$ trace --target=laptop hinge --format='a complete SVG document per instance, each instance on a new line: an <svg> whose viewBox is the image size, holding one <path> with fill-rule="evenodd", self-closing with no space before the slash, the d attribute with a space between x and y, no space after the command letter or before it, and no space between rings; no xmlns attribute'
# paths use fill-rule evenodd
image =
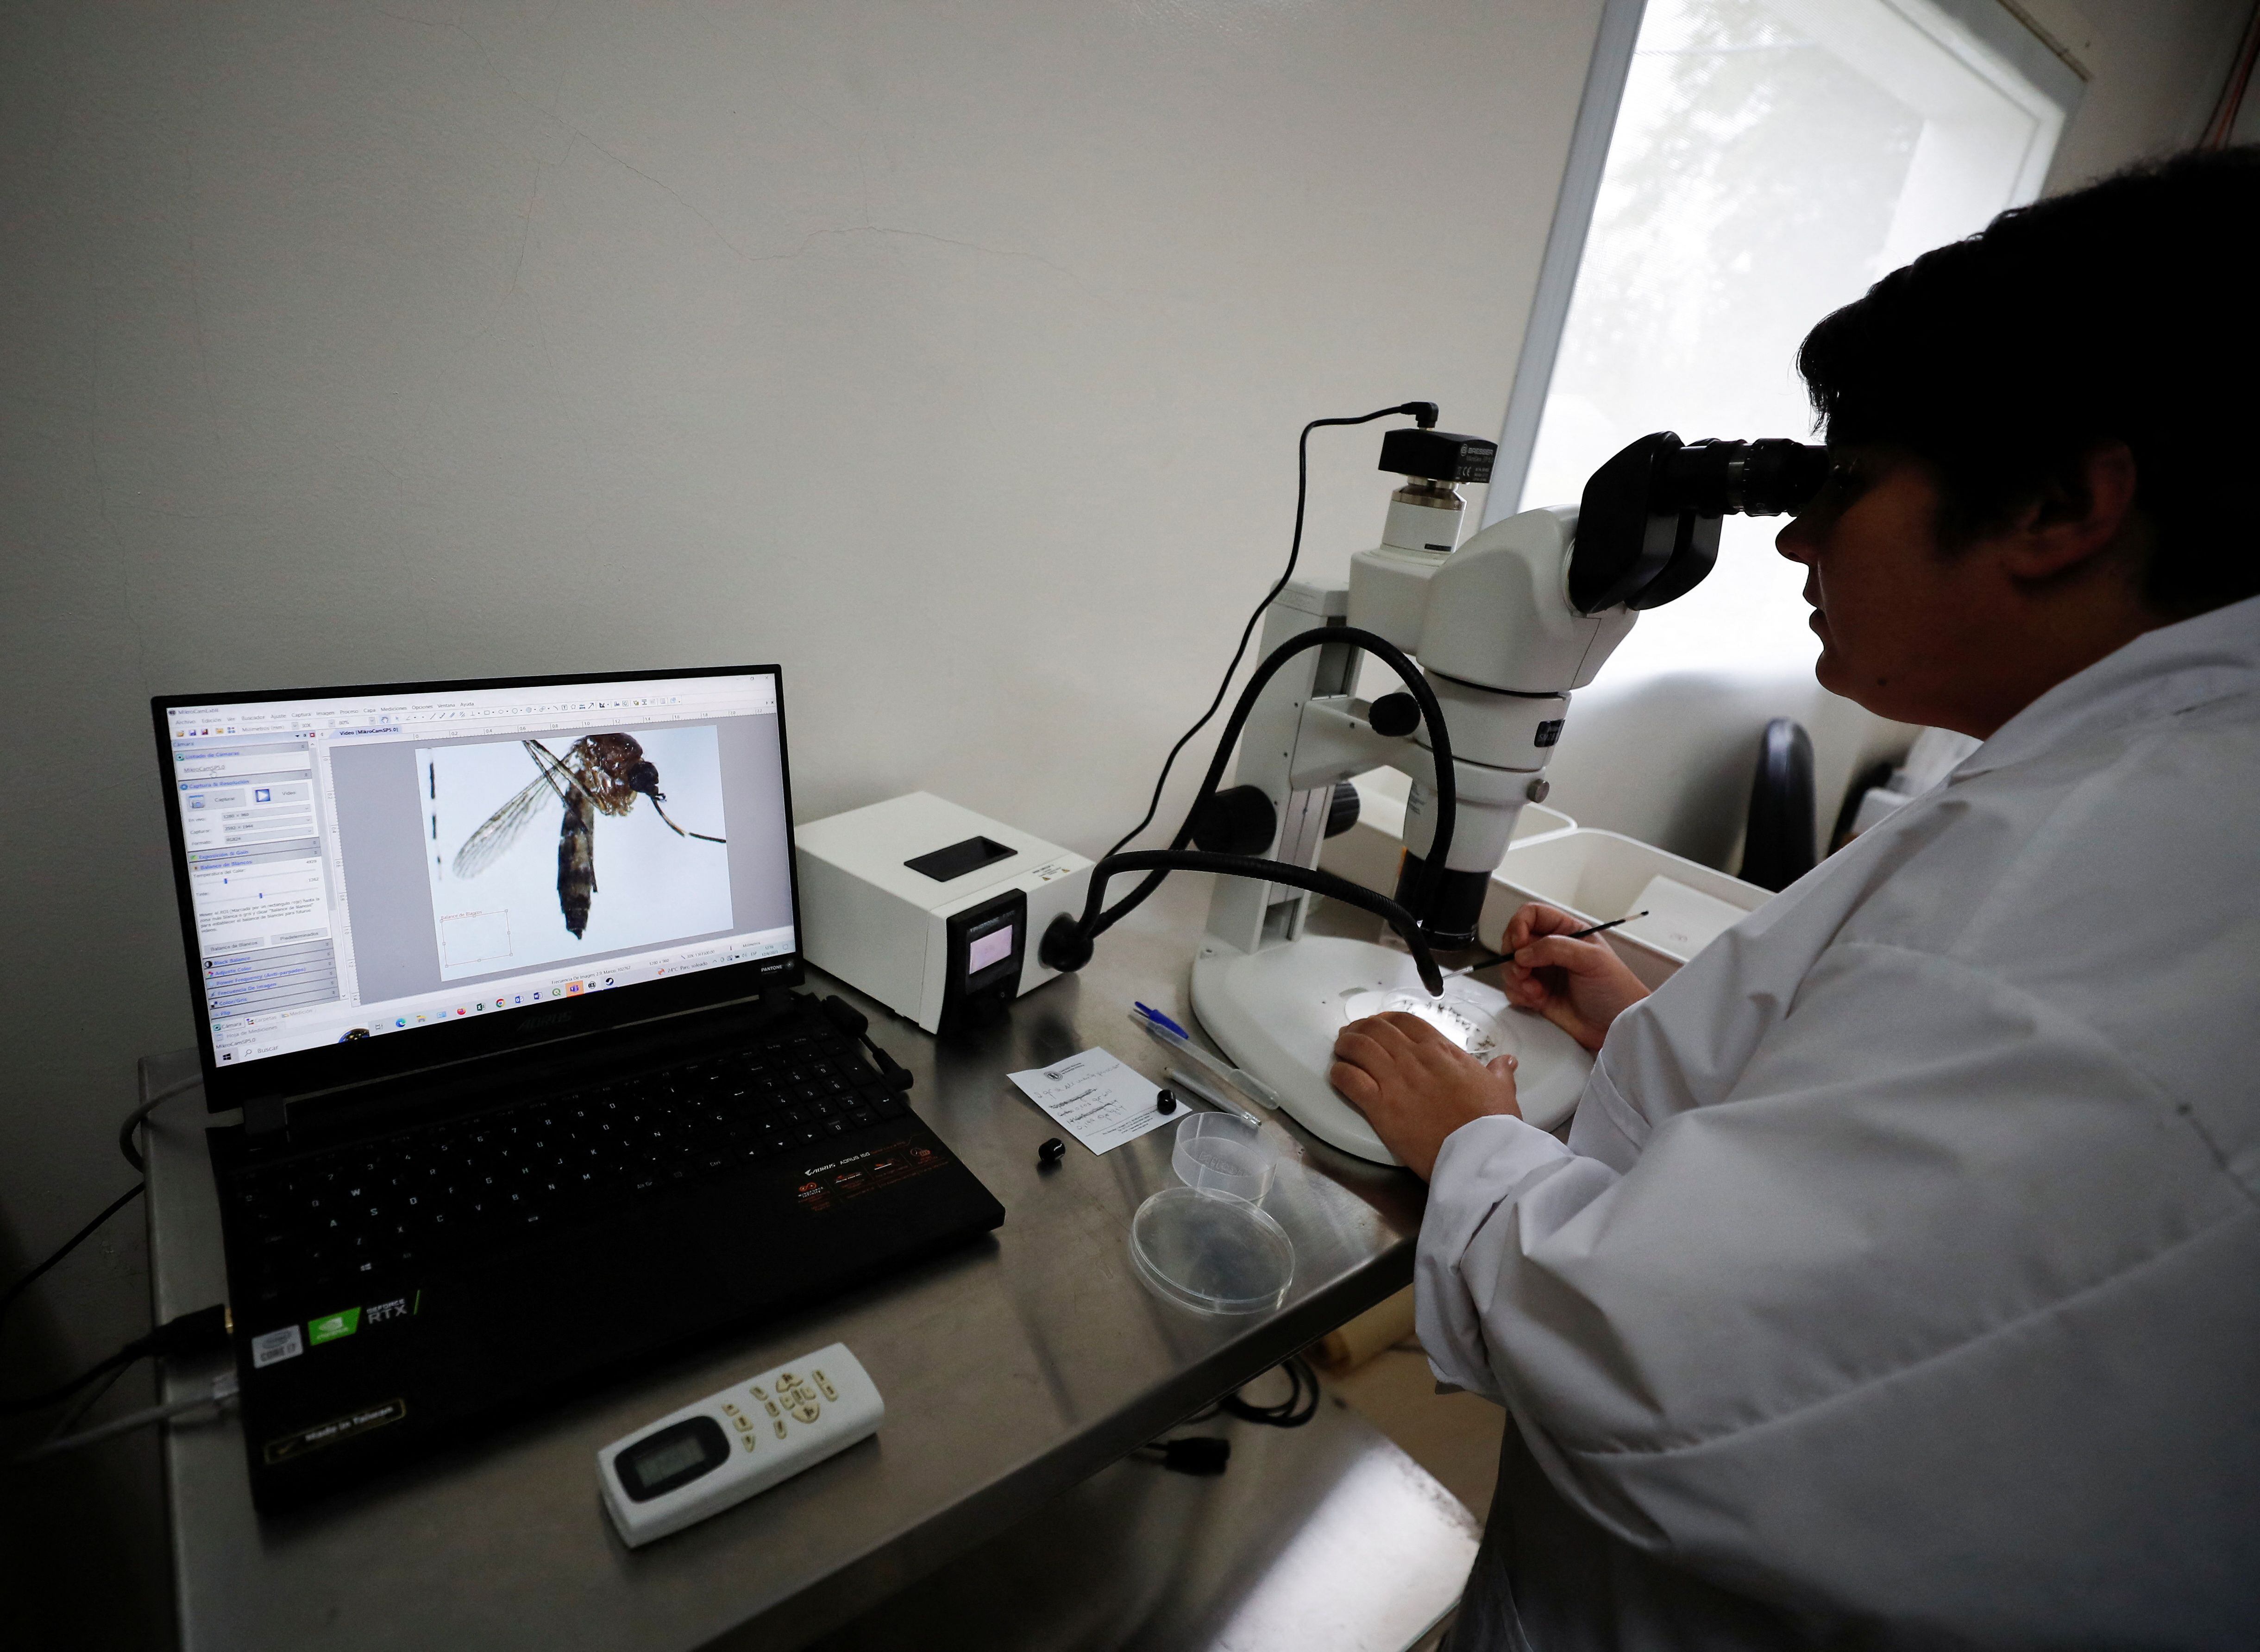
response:
<svg viewBox="0 0 2260 1652"><path fill-rule="evenodd" d="M287 1132L287 1101L279 1096L267 1096L248 1099L242 1105L243 1126L247 1136L253 1139Z"/></svg>

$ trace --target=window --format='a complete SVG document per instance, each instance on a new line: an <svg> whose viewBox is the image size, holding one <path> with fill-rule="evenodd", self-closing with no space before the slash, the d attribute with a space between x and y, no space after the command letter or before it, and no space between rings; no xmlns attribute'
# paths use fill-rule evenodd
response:
<svg viewBox="0 0 2260 1652"><path fill-rule="evenodd" d="M1796 347L1812 324L1923 250L1976 231L2000 210L2034 198L2080 83L2077 73L1993 0L1656 0L1610 6L1508 417L1487 517L1577 498L1591 469L1637 435L1667 427L1686 438L1807 435L1812 417L1793 364ZM1645 617L1609 667L1619 683L1684 669L1806 667L1817 651L1799 594L1802 573L1772 551L1777 521L1727 518L1717 570L1694 594Z"/></svg>

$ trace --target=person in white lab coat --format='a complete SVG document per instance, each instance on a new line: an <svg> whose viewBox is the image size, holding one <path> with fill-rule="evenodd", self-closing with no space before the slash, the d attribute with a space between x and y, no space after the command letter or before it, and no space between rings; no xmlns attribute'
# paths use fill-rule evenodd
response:
<svg viewBox="0 0 2260 1652"><path fill-rule="evenodd" d="M1887 716L1984 740L1952 773L1713 942L1651 997L1599 942L1567 940L1564 914L1526 906L1507 928L1508 991L1599 1052L1564 1144L1515 1115L1512 1067L1484 1068L1413 1017L1360 1021L1341 1034L1334 1082L1431 1189L1416 1267L1419 1333L1440 1380L1493 1398L1512 1413L1495 1504L1451 1643L1454 1648L2045 1646L2260 1647L2260 547L2251 225L2260 221L2260 153L2182 157L1999 218L1981 236L1926 255L1814 329L1799 358L1831 445L1831 480L1778 541L1806 569L1823 684Z"/></svg>

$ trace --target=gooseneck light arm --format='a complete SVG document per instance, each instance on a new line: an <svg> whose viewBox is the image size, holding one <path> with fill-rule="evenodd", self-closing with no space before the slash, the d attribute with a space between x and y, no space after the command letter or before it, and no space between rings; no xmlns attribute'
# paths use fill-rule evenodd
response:
<svg viewBox="0 0 2260 1652"><path fill-rule="evenodd" d="M1378 914L1405 935L1431 993L1441 992L1441 978L1420 929L1444 866L1457 810L1450 744L1440 704L1420 670L1399 647L1375 633L1351 626L1322 626L1290 638L1259 663L1235 704L1187 815L1168 849L1109 855L1094 867L1084 912L1079 922L1062 915L1042 938L1039 954L1048 967L1069 972L1087 962L1097 938L1147 898L1173 869L1205 871L1280 883L1327 895ZM1417 899L1403 906L1328 874L1266 858L1209 854L1188 849L1204 805L1213 796L1247 719L1264 687L1287 661L1307 649L1343 643L1371 653L1391 667L1415 702L1428 729L1437 776L1436 829L1427 875ZM1102 910L1105 883L1114 871L1147 870L1148 876L1113 908Z"/></svg>

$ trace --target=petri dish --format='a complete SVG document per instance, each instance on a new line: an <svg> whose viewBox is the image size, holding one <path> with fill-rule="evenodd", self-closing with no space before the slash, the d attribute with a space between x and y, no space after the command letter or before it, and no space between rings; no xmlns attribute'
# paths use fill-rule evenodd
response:
<svg viewBox="0 0 2260 1652"><path fill-rule="evenodd" d="M1149 1197L1135 1212L1130 1227L1129 1250L1141 1277L1161 1295L1194 1311L1217 1314L1246 1313L1277 1307L1292 1280L1294 1262L1293 1244L1280 1225L1252 1202L1232 1195L1183 1186L1165 1189Z"/></svg>
<svg viewBox="0 0 2260 1652"><path fill-rule="evenodd" d="M1222 1112L1199 1112L1190 1113L1177 1124L1172 1157L1172 1168L1187 1187L1239 1198L1251 1204L1261 1204L1271 1184L1276 1161L1259 1128Z"/></svg>

